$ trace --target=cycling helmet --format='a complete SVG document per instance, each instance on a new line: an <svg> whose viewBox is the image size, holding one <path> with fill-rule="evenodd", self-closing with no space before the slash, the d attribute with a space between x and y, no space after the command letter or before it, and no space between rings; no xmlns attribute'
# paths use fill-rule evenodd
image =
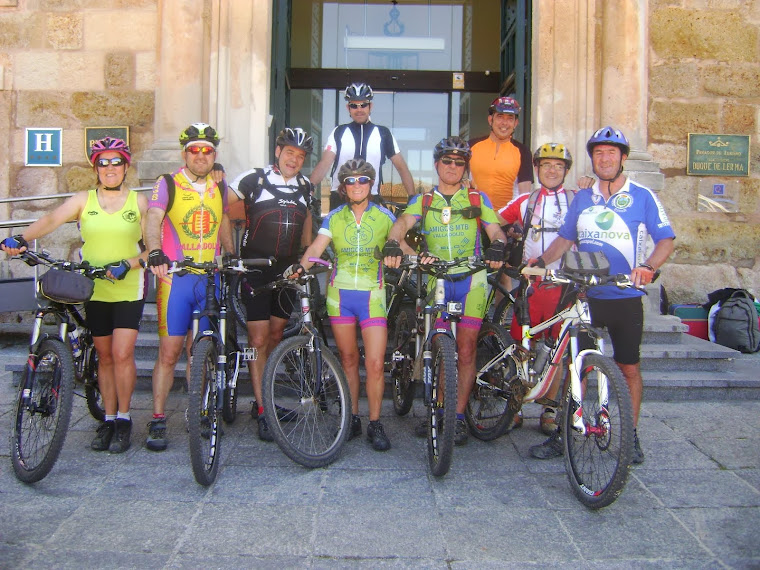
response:
<svg viewBox="0 0 760 570"><path fill-rule="evenodd" d="M129 147L122 139L107 137L95 141L92 145L89 152L89 159L92 164L94 164L100 154L107 151L114 151L119 153L126 161L127 165L131 164L131 152Z"/></svg>
<svg viewBox="0 0 760 570"><path fill-rule="evenodd" d="M469 162L471 155L471 151L469 145L465 140L458 136L449 136L451 137L441 139L441 141L434 147L433 156L435 162L439 161L442 156L449 155L457 155L462 157Z"/></svg>
<svg viewBox="0 0 760 570"><path fill-rule="evenodd" d="M497 97L491 104L489 108L489 115L496 113L512 114L518 116L521 109L520 104L514 98L508 97Z"/></svg>
<svg viewBox="0 0 760 570"><path fill-rule="evenodd" d="M533 155L533 165L538 166L541 159L546 159L550 158L563 160L565 162L567 170L570 171L573 161L572 156L568 149L562 143L555 143L547 143L538 148Z"/></svg>
<svg viewBox="0 0 760 570"><path fill-rule="evenodd" d="M351 159L341 166L338 172L338 180L342 185L347 177L356 176L367 176L374 181L376 177L376 172L374 167L363 159L360 158L356 159Z"/></svg>
<svg viewBox="0 0 760 570"><path fill-rule="evenodd" d="M619 147L624 155L629 155L630 151L630 143L623 133L619 130L611 126L606 126L596 131L588 141L586 146L588 155L591 157L594 147L600 144L607 144Z"/></svg>
<svg viewBox="0 0 760 570"><path fill-rule="evenodd" d="M197 141L205 141L210 143L215 147L219 144L220 140L216 130L206 123L194 123L181 132L179 139L180 145L184 148L190 143Z"/></svg>
<svg viewBox="0 0 760 570"><path fill-rule="evenodd" d="M373 90L368 84L362 83L353 83L346 88L344 97L346 101L371 101L373 98Z"/></svg>
<svg viewBox="0 0 760 570"><path fill-rule="evenodd" d="M285 127L278 135L276 139L276 147L292 146L304 150L307 154L311 154L313 150L313 139L308 135L306 131L298 127L294 128Z"/></svg>

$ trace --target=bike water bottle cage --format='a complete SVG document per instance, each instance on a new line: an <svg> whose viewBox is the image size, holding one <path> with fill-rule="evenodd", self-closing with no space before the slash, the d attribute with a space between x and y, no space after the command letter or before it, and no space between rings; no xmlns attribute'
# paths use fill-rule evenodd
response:
<svg viewBox="0 0 760 570"><path fill-rule="evenodd" d="M582 275L608 275L610 270L610 264L603 252L569 251L563 257L563 270L569 273L576 273Z"/></svg>

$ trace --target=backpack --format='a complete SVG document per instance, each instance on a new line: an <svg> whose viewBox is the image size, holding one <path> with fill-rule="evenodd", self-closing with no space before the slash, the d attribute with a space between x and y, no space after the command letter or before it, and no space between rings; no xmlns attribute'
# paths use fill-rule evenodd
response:
<svg viewBox="0 0 760 570"><path fill-rule="evenodd" d="M175 181L171 174L162 174L161 177L165 180L167 187L168 195L168 199L167 206L165 212L168 213L171 209L173 205L176 189ZM221 192L224 193L226 186L226 182L223 178L218 185Z"/></svg>
<svg viewBox="0 0 760 570"><path fill-rule="evenodd" d="M530 220L532 219L542 188L540 187L530 193L525 213L522 222L522 237L518 242L514 244L509 254L507 261L511 267L518 267L523 263L524 247L525 242L528 233L527 229ZM566 190L565 193L567 201L567 207L569 208L575 196L575 192ZM558 229L551 229L543 230L541 231L558 231Z"/></svg>
<svg viewBox="0 0 760 570"><path fill-rule="evenodd" d="M479 191L471 189L468 192L468 198L470 202L470 207L462 210L452 211L452 214L463 214L463 217L471 219L475 217L477 220L478 233L483 237L482 242L484 250L491 243L483 230L480 216L481 212L481 199ZM421 212L420 229L423 236L424 249L428 249L426 243L424 243L425 225L426 214L430 210L434 195L433 191L423 193L422 199ZM432 210L439 212L442 210L436 208Z"/></svg>
<svg viewBox="0 0 760 570"><path fill-rule="evenodd" d="M715 314L711 327L716 343L746 353L752 353L760 350L760 328L758 324L758 313L755 307L753 296L746 290L738 289L720 303L720 307Z"/></svg>

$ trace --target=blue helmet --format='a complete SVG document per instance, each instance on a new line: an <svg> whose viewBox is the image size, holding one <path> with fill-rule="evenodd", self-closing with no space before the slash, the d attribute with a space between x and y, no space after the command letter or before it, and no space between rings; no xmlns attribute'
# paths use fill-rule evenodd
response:
<svg viewBox="0 0 760 570"><path fill-rule="evenodd" d="M630 151L630 143L623 133L619 130L611 126L606 126L596 131L588 141L586 147L589 155L591 157L594 147L600 144L607 144L619 147L624 155L629 155Z"/></svg>

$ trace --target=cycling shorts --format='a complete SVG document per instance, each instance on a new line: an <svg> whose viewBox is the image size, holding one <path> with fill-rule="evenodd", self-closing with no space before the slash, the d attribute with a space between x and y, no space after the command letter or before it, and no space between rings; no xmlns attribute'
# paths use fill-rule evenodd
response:
<svg viewBox="0 0 760 570"><path fill-rule="evenodd" d="M487 271L480 271L461 280L445 281L445 296L446 302L462 302L462 317L458 327L479 330L486 311L486 305L488 292L487 285ZM436 279L430 278L428 282L429 290L435 287ZM450 276L456 279L456 275Z"/></svg>
<svg viewBox="0 0 760 570"><path fill-rule="evenodd" d="M384 289L374 289L370 291L361 291L328 287L327 294L327 311L332 325L353 324L358 320L361 329L376 326L387 327L386 293Z"/></svg>
<svg viewBox="0 0 760 570"><path fill-rule="evenodd" d="M616 362L622 364L634 365L640 362L640 347L643 335L643 309L642 296L617 299L588 299L592 325L596 327L606 327L613 345L613 357Z"/></svg>
<svg viewBox="0 0 760 570"><path fill-rule="evenodd" d="M559 311L561 298L566 287L545 281L536 283L532 285L533 293L528 296L528 300L530 319L530 326L535 326L551 318ZM510 330L512 338L518 342L522 341L522 329L517 320L514 314ZM561 328L562 323L561 321L551 327L548 331L544 331L535 338L545 338L548 333L549 338L557 339Z"/></svg>
<svg viewBox="0 0 760 570"><path fill-rule="evenodd" d="M165 278L159 280L156 299L158 318L158 336L184 336L192 327L192 314L195 309L203 310L205 306L205 294L208 276L204 274L196 274L188 273L184 275L172 274ZM203 317L200 323L200 330L207 330L210 326L208 319Z"/></svg>
<svg viewBox="0 0 760 570"><path fill-rule="evenodd" d="M99 301L90 301L85 304L86 323L93 337L99 337L112 336L114 329L130 329L139 330L144 306L144 299L139 300L111 302Z"/></svg>
<svg viewBox="0 0 760 570"><path fill-rule="evenodd" d="M247 322L260 321L268 321L271 316L289 320L292 312L297 306L298 299L295 290L288 288L282 288L274 290L267 290L252 296L252 290L266 285L280 278L283 272L292 262L279 262L271 267L265 267L248 272L241 289L241 298L246 308Z"/></svg>

